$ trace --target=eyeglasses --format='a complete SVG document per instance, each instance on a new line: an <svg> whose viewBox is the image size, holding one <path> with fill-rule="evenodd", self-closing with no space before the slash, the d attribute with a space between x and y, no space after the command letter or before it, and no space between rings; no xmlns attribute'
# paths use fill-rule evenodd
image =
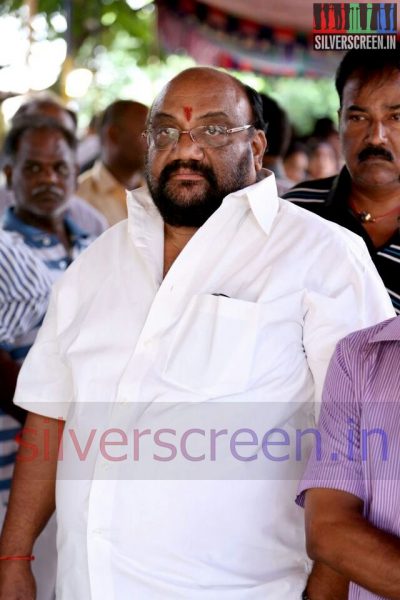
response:
<svg viewBox="0 0 400 600"><path fill-rule="evenodd" d="M166 127L152 128L144 131L142 135L146 138L148 144L154 143L155 147L159 149L164 149L170 146L175 147L179 140L182 134L188 134L193 142L197 144L200 148L209 147L215 148L225 146L229 141L229 135L243 131L254 126L251 124L228 129L226 126L214 125L199 126L189 130L182 130L172 127Z"/></svg>

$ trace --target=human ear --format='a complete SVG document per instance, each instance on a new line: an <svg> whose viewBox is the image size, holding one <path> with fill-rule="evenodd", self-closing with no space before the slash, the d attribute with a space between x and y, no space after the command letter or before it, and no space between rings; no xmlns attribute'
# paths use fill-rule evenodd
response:
<svg viewBox="0 0 400 600"><path fill-rule="evenodd" d="M3 168L3 172L6 178L7 188L7 189L11 189L12 187L12 174L13 170L11 165L10 164L6 164Z"/></svg>
<svg viewBox="0 0 400 600"><path fill-rule="evenodd" d="M111 142L115 144L118 143L119 134L119 130L117 126L115 125L109 125L109 127L107 128L105 133L108 138Z"/></svg>
<svg viewBox="0 0 400 600"><path fill-rule="evenodd" d="M267 146L267 142L265 134L262 130L257 129L253 138L251 142L252 151L254 160L255 170L258 171L262 169L263 165L263 159L265 151Z"/></svg>

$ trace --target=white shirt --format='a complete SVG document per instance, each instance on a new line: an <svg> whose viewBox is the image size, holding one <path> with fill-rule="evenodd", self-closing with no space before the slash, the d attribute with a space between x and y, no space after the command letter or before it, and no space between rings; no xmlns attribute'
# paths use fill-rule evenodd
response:
<svg viewBox="0 0 400 600"><path fill-rule="evenodd" d="M67 419L57 485L59 567L57 599L139 600L291 600L300 597L310 566L304 547L303 511L294 504L297 483L308 455L306 442L303 460L296 459L292 436L314 424L315 408L330 357L338 339L351 331L394 315L392 305L360 237L278 198L273 175L263 181L228 196L209 220L196 232L163 279L163 220L144 189L134 191L128 201L128 220L117 224L85 251L56 286L46 320L19 378L16 402L37 413ZM260 443L268 430L268 444Z"/></svg>

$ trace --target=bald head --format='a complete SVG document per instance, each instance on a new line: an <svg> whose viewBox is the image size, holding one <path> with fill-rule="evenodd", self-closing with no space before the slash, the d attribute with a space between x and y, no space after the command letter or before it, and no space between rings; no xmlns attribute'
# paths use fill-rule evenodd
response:
<svg viewBox="0 0 400 600"><path fill-rule="evenodd" d="M252 88L240 82L239 80L228 74L211 67L193 67L183 71L167 83L154 102L150 110L149 121L151 122L153 113L168 95L181 93L185 94L188 87L200 94L205 94L211 98L210 92L220 93L222 91L229 99L239 103L242 109L248 114L251 121L256 129L264 130L263 112L262 101L257 92ZM249 112L245 109L246 105Z"/></svg>
<svg viewBox="0 0 400 600"><path fill-rule="evenodd" d="M166 95L173 93L181 88L181 86L191 86L194 89L207 87L209 92L212 88L221 90L222 89L226 90L228 93L234 91L240 95L239 87L241 86L239 81L226 73L210 67L192 67L181 72L166 84L156 99L151 110L161 102L163 101Z"/></svg>
<svg viewBox="0 0 400 600"><path fill-rule="evenodd" d="M143 168L145 149L141 135L146 125L146 121L148 113L148 108L140 102L125 100L117 100L106 108L101 118L99 127L102 144L101 156L102 160L111 171L115 173L121 169L134 172L139 171Z"/></svg>
<svg viewBox="0 0 400 600"><path fill-rule="evenodd" d="M108 106L104 111L101 117L99 126L101 135L109 126L124 126L127 121L140 123L140 125L144 125L148 112L148 108L143 104L139 102L127 100L117 100Z"/></svg>

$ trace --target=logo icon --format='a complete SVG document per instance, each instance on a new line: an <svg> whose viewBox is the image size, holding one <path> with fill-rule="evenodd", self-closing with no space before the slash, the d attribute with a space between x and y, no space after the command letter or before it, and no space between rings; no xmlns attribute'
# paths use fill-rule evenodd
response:
<svg viewBox="0 0 400 600"><path fill-rule="evenodd" d="M381 3L362 2L340 3L313 3L313 38L315 50L348 50L353 48L358 49L396 49L397 3Z"/></svg>

